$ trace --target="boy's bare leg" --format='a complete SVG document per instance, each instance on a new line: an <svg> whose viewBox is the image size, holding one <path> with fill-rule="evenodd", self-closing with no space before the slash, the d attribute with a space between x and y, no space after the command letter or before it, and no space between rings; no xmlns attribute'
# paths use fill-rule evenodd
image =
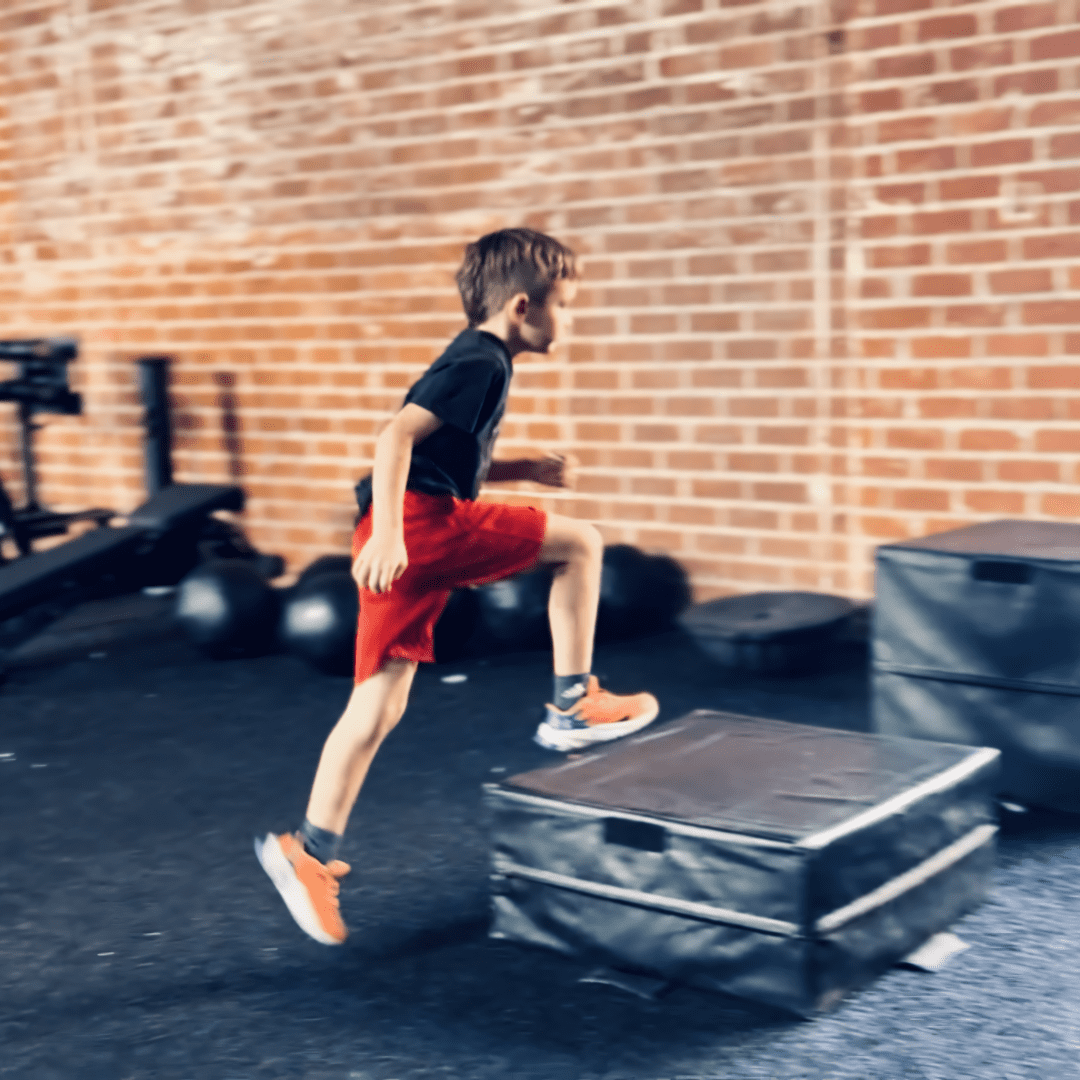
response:
<svg viewBox="0 0 1080 1080"><path fill-rule="evenodd" d="M268 835L255 841L255 853L299 925L315 940L328 945L341 945L349 935L340 915L338 900L339 879L349 872L349 865L336 858L336 850L361 787L380 744L402 717L417 664L411 661L391 660L379 672L354 688L346 709L326 740L316 774L305 821L299 834ZM308 841L316 842L316 848L308 849ZM329 845L329 852L318 850Z"/></svg>
<svg viewBox="0 0 1080 1080"><path fill-rule="evenodd" d="M554 673L563 676L589 672L591 668L602 566L603 544L599 531L588 523L550 513L539 558L540 564L553 567L553 578L548 607L553 645Z"/></svg>
<svg viewBox="0 0 1080 1080"><path fill-rule="evenodd" d="M552 567L554 572L549 602L555 681L553 701L534 738L545 748L564 751L576 750L634 733L655 720L660 708L654 695L643 693L621 696L602 690L591 668L603 559L603 540L592 525L557 515L549 515L539 562Z"/></svg>
<svg viewBox="0 0 1080 1080"><path fill-rule="evenodd" d="M306 815L312 825L339 835L344 833L351 811L378 748L403 715L417 665L416 661L390 660L381 670L355 687L342 715L325 742L313 784Z"/></svg>

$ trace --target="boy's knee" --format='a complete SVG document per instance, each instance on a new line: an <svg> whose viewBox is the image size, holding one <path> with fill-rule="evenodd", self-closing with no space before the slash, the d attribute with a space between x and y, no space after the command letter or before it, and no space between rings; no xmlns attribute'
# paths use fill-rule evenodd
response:
<svg viewBox="0 0 1080 1080"><path fill-rule="evenodd" d="M602 561L604 546L602 535L596 527L588 523L584 523L584 545L586 554L590 561Z"/></svg>
<svg viewBox="0 0 1080 1080"><path fill-rule="evenodd" d="M583 562L599 564L602 560L603 552L603 540L598 528L586 522L577 522L573 539L573 557Z"/></svg>

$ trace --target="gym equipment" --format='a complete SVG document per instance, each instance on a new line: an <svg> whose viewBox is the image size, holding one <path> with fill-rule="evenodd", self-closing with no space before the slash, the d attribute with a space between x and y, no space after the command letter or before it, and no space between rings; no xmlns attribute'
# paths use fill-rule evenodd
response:
<svg viewBox="0 0 1080 1080"><path fill-rule="evenodd" d="M317 558L302 571L297 580L298 585L308 581L327 572L343 572L350 573L353 561L351 556L343 554L327 554Z"/></svg>
<svg viewBox="0 0 1080 1080"><path fill-rule="evenodd" d="M95 529L54 548L0 566L0 622L17 615L29 607L67 596L82 600L155 585L174 585L189 568L172 556L181 551L194 562L198 556L195 548L205 519L215 510L240 510L243 505L243 492L238 488L216 485L175 485L155 495L130 515L126 526Z"/></svg>
<svg viewBox="0 0 1080 1080"><path fill-rule="evenodd" d="M607 546L604 551L596 634L598 642L615 641L665 630L690 601L690 590L686 573L674 559L663 555L647 555L631 545L620 544Z"/></svg>
<svg viewBox="0 0 1080 1080"><path fill-rule="evenodd" d="M997 828L991 797L999 751L824 729L700 709L659 728L558 765L485 785L485 800L493 815L492 937L544 947L611 967L750 998L805 1015L826 1010L981 902L988 887Z"/></svg>
<svg viewBox="0 0 1080 1080"><path fill-rule="evenodd" d="M235 526L212 516L217 510L240 511L244 505L244 490L233 485L164 483L173 475L166 442L168 430L161 427L160 414L167 411L163 358L148 358L146 364L156 369L154 376L140 376L147 412L148 441L155 437L159 440L153 451L147 449L147 482L151 496L118 527L104 525L46 551L27 554L0 567L0 623L22 616L32 608L57 614L77 602L147 587L175 585L199 562L215 558L234 558L250 562L266 579L281 575L285 564L279 556L258 553ZM69 348L57 346L56 356L40 362L38 343L28 343L34 347L26 363L26 384L45 401L64 408L75 408L57 371L71 359ZM38 536L49 524L51 511L28 516L28 536ZM51 515L70 523L81 515ZM16 521L23 511L13 511Z"/></svg>
<svg viewBox="0 0 1080 1080"><path fill-rule="evenodd" d="M359 604L358 588L350 572L337 570L319 574L291 589L283 599L279 631L280 642L287 651L304 659L321 672L331 675L352 675L355 669L355 643Z"/></svg>
<svg viewBox="0 0 1080 1080"><path fill-rule="evenodd" d="M18 364L17 378L0 382L0 401L17 403L25 505L16 509L0 483L0 566L4 563L2 541L6 535L13 540L20 556L31 554L33 539L64 534L74 522L91 520L101 528L117 515L111 510L99 508L69 513L53 512L39 503L33 437L39 426L33 421L38 412L78 415L82 412L82 397L68 388L67 366L79 356L77 342L69 337L0 341L0 361Z"/></svg>
<svg viewBox="0 0 1080 1080"><path fill-rule="evenodd" d="M180 582L177 592L175 616L189 638L206 653L214 658L247 657L265 654L275 643L279 605L278 594L251 562L235 558L208 561L193 570Z"/></svg>
<svg viewBox="0 0 1080 1080"><path fill-rule="evenodd" d="M477 587L473 590L479 609L475 647L482 652L519 651L549 647L551 643L547 609L552 577L551 571L544 566L539 569Z"/></svg>
<svg viewBox="0 0 1080 1080"><path fill-rule="evenodd" d="M821 665L830 648L857 610L857 605L846 598L826 594L796 591L792 592L761 592L721 598L696 605L683 613L678 621L705 654L724 668L768 675L792 675L804 673Z"/></svg>
<svg viewBox="0 0 1080 1080"><path fill-rule="evenodd" d="M1016 802L1080 812L1080 562L1080 524L1005 519L878 547L876 559L876 596L872 642L872 720L874 729L884 733L991 746L1002 750L1001 794Z"/></svg>

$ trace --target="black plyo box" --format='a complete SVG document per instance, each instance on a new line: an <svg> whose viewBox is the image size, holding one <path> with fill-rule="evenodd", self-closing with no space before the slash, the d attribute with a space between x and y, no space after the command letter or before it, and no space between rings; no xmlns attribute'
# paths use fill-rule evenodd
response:
<svg viewBox="0 0 1080 1080"><path fill-rule="evenodd" d="M697 711L621 743L484 788L493 828L492 937L540 946L610 966L750 998L806 1015L827 1009L982 901L990 877L996 830L991 799L998 751L846 732L718 712Z"/></svg>
<svg viewBox="0 0 1080 1080"><path fill-rule="evenodd" d="M1080 811L1080 524L1002 519L877 548L873 637L873 727L880 733L998 747L1002 752L1001 791L1021 801Z"/></svg>

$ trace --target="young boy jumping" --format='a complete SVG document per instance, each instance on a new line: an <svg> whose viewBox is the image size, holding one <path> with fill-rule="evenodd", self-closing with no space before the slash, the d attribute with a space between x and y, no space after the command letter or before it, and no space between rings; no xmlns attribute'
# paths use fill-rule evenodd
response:
<svg viewBox="0 0 1080 1080"><path fill-rule="evenodd" d="M360 594L354 690L320 757L304 822L296 834L269 835L255 842L256 855L302 929L321 944L341 945L348 935L338 905L339 880L351 869L337 855L348 818L378 747L402 717L418 662L433 662L433 629L453 589L495 581L544 565L553 569L549 608L554 668L553 699L534 737L542 746L559 751L575 750L634 733L654 721L660 707L651 693L617 696L602 690L590 671L602 565L602 539L593 525L533 508L475 501L482 482L528 480L556 488L570 486L570 464L558 454L535 460L493 461L491 453L505 408L516 354L550 352L569 321L567 309L577 290L574 252L550 237L528 229L508 229L486 235L468 247L456 279L469 325L409 390L403 406L379 437L371 477L356 488L362 516L353 538L353 572Z"/></svg>

